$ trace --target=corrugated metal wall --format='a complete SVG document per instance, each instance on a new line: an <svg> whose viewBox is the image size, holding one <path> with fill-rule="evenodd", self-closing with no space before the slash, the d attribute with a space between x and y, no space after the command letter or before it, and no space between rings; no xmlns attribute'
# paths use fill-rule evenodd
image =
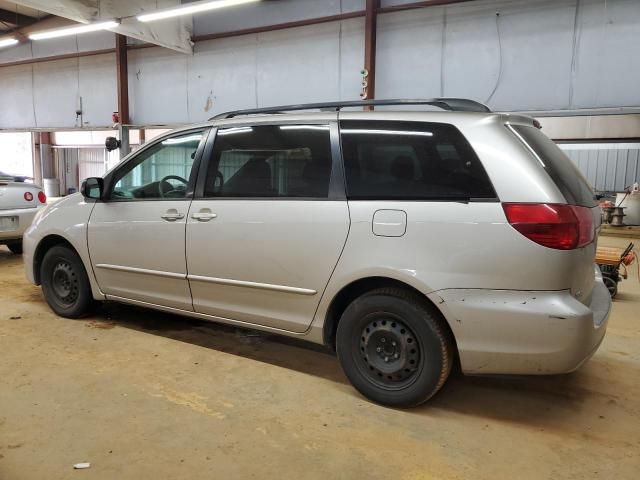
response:
<svg viewBox="0 0 640 480"><path fill-rule="evenodd" d="M94 148L88 147L54 147L54 155L57 172L57 176L60 180L60 184L61 194L65 195L69 193L69 189L79 190L80 184L88 177L98 177L103 176L106 171L116 165L120 160L118 150L106 153L106 149L98 147ZM132 150L136 150L139 146L133 146Z"/></svg>
<svg viewBox="0 0 640 480"><path fill-rule="evenodd" d="M622 143L618 144L559 144L560 148L576 163L578 167L597 191L622 191L627 187L640 180L640 143Z"/></svg>
<svg viewBox="0 0 640 480"><path fill-rule="evenodd" d="M486 102L495 110L552 110L638 106L640 102L640 62L636 61L640 39L640 2L636 0L479 0L460 4L383 14L378 21L376 94L378 98L460 96ZM138 49L129 51L129 89L132 124L151 125L197 122L229 109L309 102L359 99L364 55L364 18L199 42L190 56L161 48ZM0 128L111 126L111 114L116 108L115 54L108 54L0 68ZM194 34L201 35L364 9L365 0L280 0L201 14L194 17ZM67 54L78 51L113 47L113 33L102 32L38 43L26 43L0 51L0 64L35 56ZM74 113L82 97L82 125ZM386 6L411 0L384 0Z"/></svg>

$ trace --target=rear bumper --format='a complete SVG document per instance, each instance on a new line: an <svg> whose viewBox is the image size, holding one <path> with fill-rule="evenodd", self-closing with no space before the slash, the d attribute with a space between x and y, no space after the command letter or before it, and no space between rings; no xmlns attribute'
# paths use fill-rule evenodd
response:
<svg viewBox="0 0 640 480"><path fill-rule="evenodd" d="M573 297L569 291L548 292L468 289L464 290L444 290L431 294L430 298L440 307L450 324L457 341L462 369L466 374L554 374L567 373L577 369L594 354L604 338L611 306L610 296L597 271L590 304L584 305Z"/></svg>
<svg viewBox="0 0 640 480"><path fill-rule="evenodd" d="M29 209L0 210L0 217L18 217L18 223L16 228L9 231L4 231L0 230L0 244L9 241L21 239L25 231L31 224L39 208L27 208Z"/></svg>

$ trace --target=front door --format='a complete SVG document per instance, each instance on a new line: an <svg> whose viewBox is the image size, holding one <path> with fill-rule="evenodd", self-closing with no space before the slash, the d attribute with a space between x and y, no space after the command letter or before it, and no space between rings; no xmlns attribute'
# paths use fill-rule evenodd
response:
<svg viewBox="0 0 640 480"><path fill-rule="evenodd" d="M348 233L349 221L348 209L334 159L328 119L324 124L290 125L264 125L218 129L214 148L208 163L204 180L197 190L187 221L187 252L188 274L195 311L223 318L295 332L304 332L311 323L321 297L342 251Z"/></svg>
<svg viewBox="0 0 640 480"><path fill-rule="evenodd" d="M104 200L97 202L91 215L88 228L88 243L92 264L100 289L108 296L186 310L193 310L186 274L185 243L185 225L196 175L194 165L202 150L205 134L204 130L193 130L160 139L149 145L106 177Z"/></svg>

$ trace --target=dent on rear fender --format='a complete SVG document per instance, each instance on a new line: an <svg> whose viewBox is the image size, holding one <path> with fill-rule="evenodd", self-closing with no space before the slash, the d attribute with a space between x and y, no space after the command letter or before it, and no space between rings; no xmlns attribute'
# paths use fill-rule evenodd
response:
<svg viewBox="0 0 640 480"><path fill-rule="evenodd" d="M568 304L566 300L568 295L568 291L550 291L532 292L513 290L465 289L449 289L430 293L428 297L441 308L446 309L456 323L463 323L468 312L475 312L474 318L486 315L496 311L502 312L510 312L515 315L526 315L545 316L556 319L563 319L578 316L572 304ZM573 303L578 304L577 300Z"/></svg>
<svg viewBox="0 0 640 480"><path fill-rule="evenodd" d="M471 289L451 289L431 293L429 297L439 308L449 323L457 342L462 368L465 373L525 373L530 374L553 373L566 373L583 361L605 330L594 327L594 312L574 298L569 291L522 291Z"/></svg>

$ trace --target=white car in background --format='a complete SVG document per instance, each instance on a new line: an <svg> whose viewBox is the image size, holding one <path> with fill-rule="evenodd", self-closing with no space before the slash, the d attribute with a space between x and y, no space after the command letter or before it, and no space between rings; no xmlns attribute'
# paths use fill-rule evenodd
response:
<svg viewBox="0 0 640 480"><path fill-rule="evenodd" d="M27 178L10 175L0 172L0 245L4 244L15 254L22 254L22 237L24 232L31 224L38 210L46 204L46 196L40 187L26 182Z"/></svg>

